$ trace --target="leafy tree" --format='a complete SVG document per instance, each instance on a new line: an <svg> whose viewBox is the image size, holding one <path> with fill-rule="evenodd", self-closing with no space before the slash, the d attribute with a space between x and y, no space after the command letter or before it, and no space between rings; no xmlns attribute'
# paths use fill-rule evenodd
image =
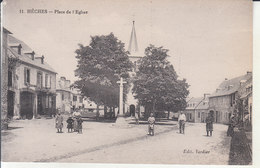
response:
<svg viewBox="0 0 260 168"><path fill-rule="evenodd" d="M126 99L126 94L129 88L129 72L132 68L132 64L129 59L128 54L129 54L124 48L124 44L115 37L113 33L108 34L110 35L95 36L91 37L91 41L88 46L84 46L81 44L79 44L79 49L76 50L77 57L78 63L76 71L75 69L75 74L79 79L74 83L76 87L80 89L83 95L87 97L98 105L108 106L113 109L118 106L119 86L116 82L122 77L128 82L124 88L124 99Z"/></svg>
<svg viewBox="0 0 260 168"><path fill-rule="evenodd" d="M168 55L167 53L168 51L167 49L163 49L163 47L156 47L151 45L145 49L145 56L139 60L138 65L139 63L139 68L134 79L134 83L133 92L135 93L135 97L139 100L140 105L145 106L146 112L146 118L151 112L162 111L174 111L174 112L185 109L186 105L186 98L189 93L188 89L189 85L187 84L185 79L179 80L177 75L173 67L167 59Z"/></svg>

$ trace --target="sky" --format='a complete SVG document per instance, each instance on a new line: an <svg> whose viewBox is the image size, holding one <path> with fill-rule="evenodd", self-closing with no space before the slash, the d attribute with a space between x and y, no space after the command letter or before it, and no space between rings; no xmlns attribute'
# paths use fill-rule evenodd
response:
<svg viewBox="0 0 260 168"><path fill-rule="evenodd" d="M45 56L45 61L55 69L59 76L64 76L72 81L76 80L74 73L77 63L75 56L75 51L78 47L78 44L88 45L90 41L90 36L99 35L106 35L112 32L125 44L125 48L128 49L132 26L132 21L135 20L135 30L136 30L139 52L143 53L145 48L150 44L157 46L162 46L170 51L168 59L173 65L180 78L185 78L189 84L190 93L189 97L201 97L205 93L213 93L220 83L226 78L230 79L244 74L248 71L252 71L252 57L253 53L252 46L253 39L252 34L252 12L253 10L252 1L248 0L139 0L71 0L5 0L3 4L3 26L12 32L15 37L23 41L31 47L37 54ZM27 9L33 9L56 10L65 11L79 10L88 11L88 14L60 14L50 13L44 14L30 13L26 13ZM22 9L24 13L18 12Z"/></svg>

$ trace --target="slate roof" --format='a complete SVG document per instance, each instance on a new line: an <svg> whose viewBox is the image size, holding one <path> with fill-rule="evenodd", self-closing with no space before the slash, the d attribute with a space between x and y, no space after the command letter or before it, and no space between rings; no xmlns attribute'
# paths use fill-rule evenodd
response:
<svg viewBox="0 0 260 168"><path fill-rule="evenodd" d="M54 73L58 73L45 61L45 59L43 65L40 60L41 59L37 59L36 57L42 57L36 53L35 56L36 59L33 60L27 55L23 53L31 52L33 51L29 46L22 41L18 39L11 35L9 35L8 38L8 48L11 53L18 58L23 62L40 68ZM20 56L15 49L14 49L10 47L14 45L18 45L21 44L22 46L22 53Z"/></svg>
<svg viewBox="0 0 260 168"><path fill-rule="evenodd" d="M233 78L229 80L226 80L221 83L218 88L220 90L217 90L212 94L208 97L216 97L220 96L229 95L238 91L241 86L241 81L244 81L245 82L251 78L252 78L252 74L250 73L245 74L247 75L238 76L240 77Z"/></svg>

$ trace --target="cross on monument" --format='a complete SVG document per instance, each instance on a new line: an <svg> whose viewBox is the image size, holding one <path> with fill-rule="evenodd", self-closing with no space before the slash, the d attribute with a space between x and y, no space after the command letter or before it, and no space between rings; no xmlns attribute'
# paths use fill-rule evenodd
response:
<svg viewBox="0 0 260 168"><path fill-rule="evenodd" d="M128 83L122 80L124 79L121 77L120 76L120 81L118 81L116 82L120 84L120 88L119 101L119 115L121 115L122 117L123 113L123 84Z"/></svg>

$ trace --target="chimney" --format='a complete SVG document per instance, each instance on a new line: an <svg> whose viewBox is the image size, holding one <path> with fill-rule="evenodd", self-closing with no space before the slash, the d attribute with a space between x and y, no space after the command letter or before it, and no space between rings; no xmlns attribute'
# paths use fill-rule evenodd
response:
<svg viewBox="0 0 260 168"><path fill-rule="evenodd" d="M247 75L251 75L253 73L251 71L247 71Z"/></svg>
<svg viewBox="0 0 260 168"><path fill-rule="evenodd" d="M204 95L204 99L205 99L211 94L206 93Z"/></svg>
<svg viewBox="0 0 260 168"><path fill-rule="evenodd" d="M225 78L225 81L229 80L227 79L229 78Z"/></svg>
<svg viewBox="0 0 260 168"><path fill-rule="evenodd" d="M21 54L22 45L20 44L17 46L11 46L11 48L17 48L17 52L20 56Z"/></svg>
<svg viewBox="0 0 260 168"><path fill-rule="evenodd" d="M44 55L42 55L41 59L41 63L44 64Z"/></svg>
<svg viewBox="0 0 260 168"><path fill-rule="evenodd" d="M216 92L220 91L220 88L218 88L217 87Z"/></svg>
<svg viewBox="0 0 260 168"><path fill-rule="evenodd" d="M18 49L18 54L21 55L21 52L22 46L23 45L19 44Z"/></svg>
<svg viewBox="0 0 260 168"><path fill-rule="evenodd" d="M32 60L36 59L35 58L35 52L33 51L29 53L24 53L30 55Z"/></svg>

